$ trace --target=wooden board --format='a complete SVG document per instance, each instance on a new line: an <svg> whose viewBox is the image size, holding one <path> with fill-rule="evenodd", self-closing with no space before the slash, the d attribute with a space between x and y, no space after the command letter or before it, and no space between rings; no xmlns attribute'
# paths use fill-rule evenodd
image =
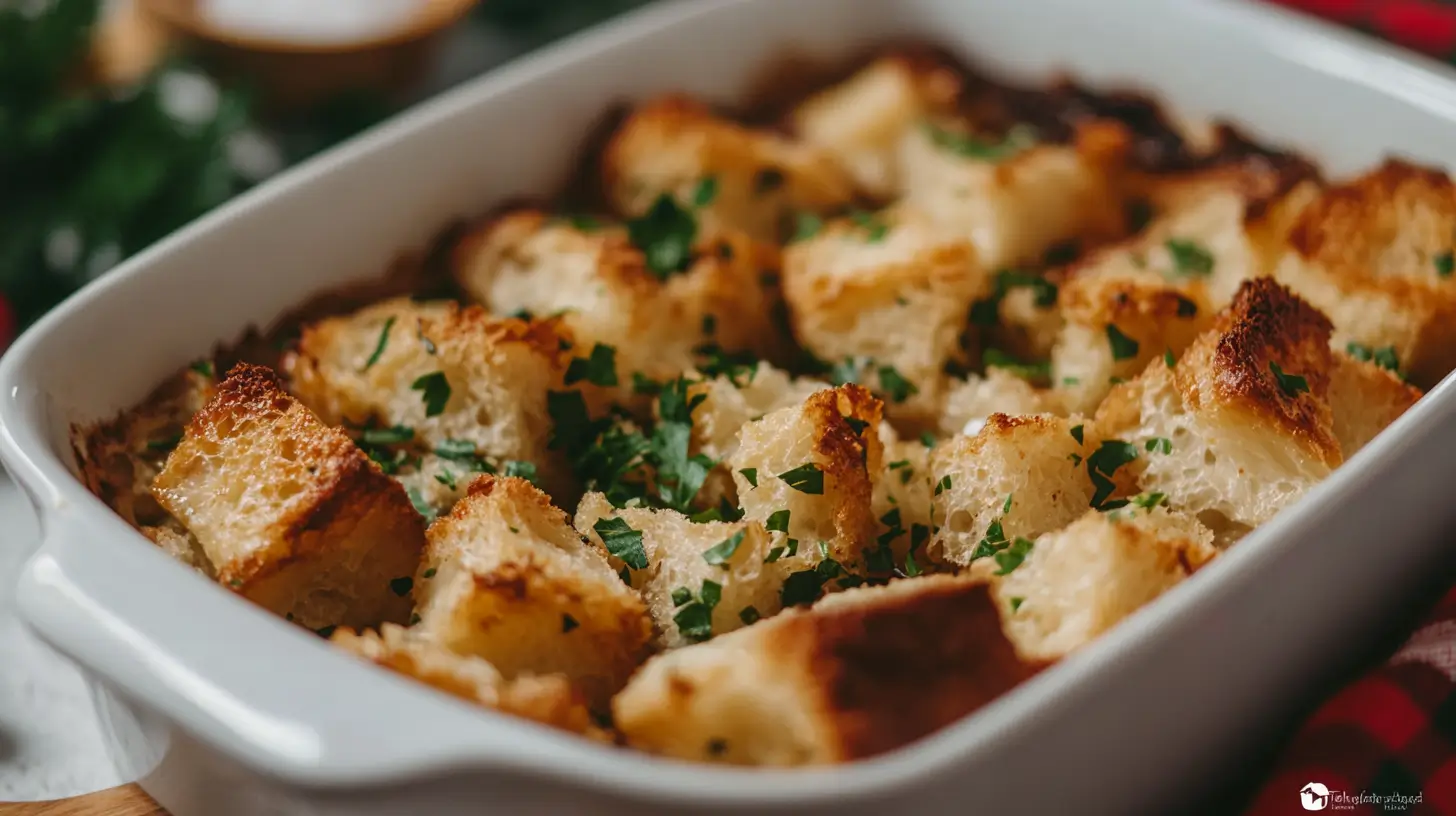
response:
<svg viewBox="0 0 1456 816"><path fill-rule="evenodd" d="M29 803L0 803L0 816L167 816L167 812L159 806L137 785L131 784L68 799Z"/></svg>

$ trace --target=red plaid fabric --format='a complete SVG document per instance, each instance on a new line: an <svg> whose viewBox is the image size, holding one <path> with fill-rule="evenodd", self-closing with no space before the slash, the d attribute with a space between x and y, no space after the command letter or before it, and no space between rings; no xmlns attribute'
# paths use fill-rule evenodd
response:
<svg viewBox="0 0 1456 816"><path fill-rule="evenodd" d="M1314 14L1355 27L1434 57L1445 59L1456 57L1456 4L1448 0L1272 0L1279 4Z"/></svg>
<svg viewBox="0 0 1456 816"><path fill-rule="evenodd" d="M1359 814L1399 813L1456 814L1456 592L1454 588L1443 598L1426 623L1416 631L1390 660L1324 702L1295 734L1248 809L1250 816L1272 816L1318 810Z"/></svg>

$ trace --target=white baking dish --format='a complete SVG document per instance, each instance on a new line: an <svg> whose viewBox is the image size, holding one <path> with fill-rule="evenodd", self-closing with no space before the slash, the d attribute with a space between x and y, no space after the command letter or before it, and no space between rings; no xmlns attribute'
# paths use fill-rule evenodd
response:
<svg viewBox="0 0 1456 816"><path fill-rule="evenodd" d="M898 36L932 39L1014 77L1035 80L1064 67L1094 85L1136 84L1188 111L1227 114L1264 138L1306 150L1336 174L1368 166L1389 151L1456 168L1456 84L1451 73L1350 35L1248 3L1153 0L704 0L660 5L537 54L445 96L264 186L185 229L82 291L26 334L0 364L0 455L41 511L45 543L19 577L20 612L35 631L90 671L120 759L177 815L238 813L721 812L1079 812L1186 811L1208 800L1304 701L1376 636L1412 591L1456 561L1444 534L1456 526L1456 504L1445 495L1456 471L1456 398L1448 381L1303 501L1090 648L932 738L881 758L834 770L763 772L690 766L614 750L472 708L353 659L178 567L91 496L73 475L66 428L132 405L171 370L251 324L265 324L312 292L376 274L399 249L420 245L443 224L502 199L556 187L581 136L610 100L676 88L731 101L761 64L793 46L828 55Z"/></svg>

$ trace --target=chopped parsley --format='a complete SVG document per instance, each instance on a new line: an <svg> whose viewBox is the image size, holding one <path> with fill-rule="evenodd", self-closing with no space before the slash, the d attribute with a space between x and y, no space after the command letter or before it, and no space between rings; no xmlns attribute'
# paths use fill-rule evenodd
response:
<svg viewBox="0 0 1456 816"><path fill-rule="evenodd" d="M1014 492L1008 495L1003 504L1002 509L1002 516L1006 515L1010 510L1012 506L1014 497Z"/></svg>
<svg viewBox="0 0 1456 816"><path fill-rule="evenodd" d="M680 607L692 601L694 596L691 591L685 587L679 587L671 591L671 598L674 608Z"/></svg>
<svg viewBox="0 0 1456 816"><path fill-rule="evenodd" d="M715 463L703 454L688 455L692 426L691 412L706 399L706 394L689 395L689 381L680 377L665 385L658 399L659 420L648 443L647 456L656 469L655 479L659 499L666 508L687 512Z"/></svg>
<svg viewBox="0 0 1456 816"><path fill-rule="evenodd" d="M213 362L209 360L200 360L194 362L189 366L190 370L204 377L211 378L215 376L215 370Z"/></svg>
<svg viewBox="0 0 1456 816"><path fill-rule="evenodd" d="M758 486L757 473L757 468L743 468L739 472L750 484L752 488L756 488Z"/></svg>
<svg viewBox="0 0 1456 816"><path fill-rule="evenodd" d="M663 193L643 216L629 221L627 225L629 238L632 244L644 253L647 269L663 282L675 274L686 271L692 259L692 248L698 232L698 222L692 212L679 206L671 196Z"/></svg>
<svg viewBox="0 0 1456 816"><path fill-rule="evenodd" d="M1085 444L1084 437L1085 430L1084 425L1080 424L1070 428L1070 434L1079 445Z"/></svg>
<svg viewBox="0 0 1456 816"><path fill-rule="evenodd" d="M1170 439L1162 437L1154 437L1146 441L1144 449L1148 452L1157 452L1166 455L1172 453L1172 444Z"/></svg>
<svg viewBox="0 0 1456 816"><path fill-rule="evenodd" d="M807 463L778 475L778 478L787 483L790 488L806 494L815 495L822 495L824 485L823 472L815 463Z"/></svg>
<svg viewBox="0 0 1456 816"><path fill-rule="evenodd" d="M982 558L991 557L1003 550L1009 545L1005 536L1002 522L999 518L991 521L988 525L985 533L971 553L970 561L973 562Z"/></svg>
<svg viewBox="0 0 1456 816"><path fill-rule="evenodd" d="M175 435L148 441L146 446L148 450L157 451L170 451L176 448L180 443L184 435L180 432Z"/></svg>
<svg viewBox="0 0 1456 816"><path fill-rule="evenodd" d="M1347 353L1356 360L1372 362L1381 367L1395 372L1399 371L1398 358L1394 346L1388 346L1376 349L1354 342L1347 344Z"/></svg>
<svg viewBox="0 0 1456 816"><path fill-rule="evenodd" d="M1165 349L1163 357L1166 367L1171 369L1175 367L1176 361L1171 349Z"/></svg>
<svg viewBox="0 0 1456 816"><path fill-rule="evenodd" d="M692 642L701 642L712 638L712 612L721 600L721 584L705 579L697 598L693 599L690 592L682 588L674 591L673 596L674 603L681 597L680 593L687 593L689 601L678 605L678 609L673 619L683 637Z"/></svg>
<svg viewBox="0 0 1456 816"><path fill-rule="evenodd" d="M390 580L389 585L390 590L399 597L404 597L410 594L413 587L413 579L407 575Z"/></svg>
<svg viewBox="0 0 1456 816"><path fill-rule="evenodd" d="M974 135L956 133L931 123L925 123L925 132L936 147L953 153L961 157L977 161L996 162L1004 160L1024 151L1035 143L1035 132L1027 126L1019 125L1012 127L1001 140L994 141Z"/></svg>
<svg viewBox="0 0 1456 816"><path fill-rule="evenodd" d="M812 239L823 230L823 221L818 215L808 212L801 212L796 215L794 230L791 242L800 242Z"/></svg>
<svg viewBox="0 0 1456 816"><path fill-rule="evenodd" d="M422 573L422 577L426 579L430 579L434 577L437 573L437 569L434 567L432 567L427 569Z"/></svg>
<svg viewBox="0 0 1456 816"><path fill-rule="evenodd" d="M867 358L850 356L828 367L827 375L831 384L837 386L846 384L857 383L862 367L873 362Z"/></svg>
<svg viewBox="0 0 1456 816"><path fill-rule="evenodd" d="M1122 332L1113 324L1107 324L1106 333L1114 361L1120 361L1135 358L1139 351L1139 343Z"/></svg>
<svg viewBox="0 0 1456 816"><path fill-rule="evenodd" d="M699 208L709 206L717 196L718 190L718 180L716 176L706 176L699 181L695 187L692 196L693 205Z"/></svg>
<svg viewBox="0 0 1456 816"><path fill-rule="evenodd" d="M1013 289L1026 288L1032 290L1035 307L1042 309L1048 309L1056 304L1058 297L1058 288L1055 283L1034 273L1015 269L1002 269L995 274L993 293L987 298L973 303L970 313L970 319L973 324L984 326L994 326L999 322L999 306Z"/></svg>
<svg viewBox="0 0 1456 816"><path fill-rule="evenodd" d="M737 552L746 534L746 530L739 530L738 532L703 552L703 558L709 565L723 565Z"/></svg>
<svg viewBox="0 0 1456 816"><path fill-rule="evenodd" d="M1001 576L1009 574L1021 565L1034 546L1034 542L1025 538L1018 537L1009 547L995 554L994 558L999 568L994 574Z"/></svg>
<svg viewBox="0 0 1456 816"><path fill-rule="evenodd" d="M319 636L328 640L337 628L337 625L328 625L315 630L315 631Z"/></svg>
<svg viewBox="0 0 1456 816"><path fill-rule="evenodd" d="M865 240L869 243L880 243L886 236L890 227L872 213L861 211L855 211L850 216L851 220L861 229L865 232Z"/></svg>
<svg viewBox="0 0 1456 816"><path fill-rule="evenodd" d="M637 394L648 395L656 395L660 393L662 387L661 383L646 376L640 372L632 372L633 392Z"/></svg>
<svg viewBox="0 0 1456 816"><path fill-rule="evenodd" d="M523 479L537 485L538 471L536 464L530 461L518 460L507 460L503 465L503 475L507 477L514 477Z"/></svg>
<svg viewBox="0 0 1456 816"><path fill-rule="evenodd" d="M1207 276L1211 274L1216 261L1211 253L1195 242L1182 239L1168 239L1165 245L1172 258L1176 274L1188 276Z"/></svg>
<svg viewBox="0 0 1456 816"><path fill-rule="evenodd" d="M427 524L431 522L436 518L436 512L432 506L425 500L419 490L414 487L409 487L406 492L413 506L424 518Z"/></svg>
<svg viewBox="0 0 1456 816"><path fill-rule="evenodd" d="M936 437L929 431L923 431L920 437L921 444L928 448L933 448L937 443Z"/></svg>
<svg viewBox="0 0 1456 816"><path fill-rule="evenodd" d="M579 627L579 623L574 617L569 614L563 613L562 618L562 633L568 633Z"/></svg>
<svg viewBox="0 0 1456 816"><path fill-rule="evenodd" d="M629 568L638 570L647 568L648 562L643 543L643 536L641 532L632 528L623 518L602 518L593 525L593 530L599 535L609 553L623 561Z"/></svg>
<svg viewBox="0 0 1456 816"><path fill-rule="evenodd" d="M445 486L452 492L458 489L457 481L453 473L448 468L444 468L434 476L435 480Z"/></svg>
<svg viewBox="0 0 1456 816"><path fill-rule="evenodd" d="M1159 492L1151 492L1137 495L1131 498L1129 503L1134 506L1149 510L1151 510L1162 504L1166 503L1166 494Z"/></svg>
<svg viewBox="0 0 1456 816"><path fill-rule="evenodd" d="M950 474L945 474L934 487L934 495L939 495L945 491L951 489L952 485L952 478Z"/></svg>
<svg viewBox="0 0 1456 816"><path fill-rule="evenodd" d="M720 497L718 506L690 516L690 520L695 523L705 523L715 521L723 521L732 522L741 520L744 514L742 510L729 503L726 497Z"/></svg>
<svg viewBox="0 0 1456 816"><path fill-rule="evenodd" d="M778 560L785 552L785 547L779 546L770 549L770 550L764 559L764 563L772 563Z"/></svg>
<svg viewBox="0 0 1456 816"><path fill-rule="evenodd" d="M366 371L374 365L380 358L385 350L388 343L391 330L396 321L396 317L392 316L385 321L380 333L375 347L372 353L367 359L362 371Z"/></svg>
<svg viewBox="0 0 1456 816"><path fill-rule="evenodd" d="M1198 306L1194 301L1178 294L1177 298L1176 315L1181 318L1190 318L1195 317L1198 313Z"/></svg>
<svg viewBox="0 0 1456 816"><path fill-rule="evenodd" d="M584 380L598 386L609 387L618 385L618 379L615 362L616 348L610 345L596 343L587 358L575 358L571 360L565 375L565 384L570 385Z"/></svg>
<svg viewBox="0 0 1456 816"><path fill-rule="evenodd" d="M1436 255L1433 260L1436 271L1439 277L1446 278L1450 277L1456 269L1456 256L1453 256L1453 252L1449 250Z"/></svg>
<svg viewBox="0 0 1456 816"><path fill-rule="evenodd" d="M472 441L461 439L446 439L434 448L434 453L443 458L456 461L473 462L478 458L475 445Z"/></svg>
<svg viewBox="0 0 1456 816"><path fill-rule="evenodd" d="M1120 467L1135 460L1138 454L1137 449L1133 444L1116 439L1104 440L1097 450L1085 458L1090 479L1095 488L1091 503L1092 508L1104 509L1106 501L1116 487L1111 478Z"/></svg>
<svg viewBox="0 0 1456 816"><path fill-rule="evenodd" d="M843 416L844 421L848 424L856 436L862 436L864 431L868 428L870 423L866 421L853 416Z"/></svg>
<svg viewBox="0 0 1456 816"><path fill-rule="evenodd" d="M407 443L414 439L415 432L411 427L397 425L385 428L366 428L361 431L358 441L361 445L370 446L380 446Z"/></svg>
<svg viewBox="0 0 1456 816"><path fill-rule="evenodd" d="M761 619L762 616L754 606L750 605L745 607L740 611L739 616L740 620L746 625L751 625Z"/></svg>
<svg viewBox="0 0 1456 816"><path fill-rule="evenodd" d="M840 576L842 569L838 562L831 558L826 557L815 567L795 572L788 575L781 589L781 605L786 608L807 603L811 603L818 599L826 582Z"/></svg>
<svg viewBox="0 0 1456 816"><path fill-rule="evenodd" d="M706 377L725 377L736 387L740 388L752 383L758 369L759 361L750 351L728 352L716 343L708 343L694 349L695 354L700 357L695 367Z"/></svg>
<svg viewBox="0 0 1456 816"><path fill-rule="evenodd" d="M1309 391L1307 379L1303 376L1284 372L1277 362L1270 360L1269 367L1276 380L1278 386L1285 396L1292 399L1297 397L1299 393Z"/></svg>
<svg viewBox="0 0 1456 816"><path fill-rule="evenodd" d="M878 374L882 393L889 397L894 403L902 403L911 396L918 394L918 388L900 374L893 366L883 365L878 368Z"/></svg>
<svg viewBox="0 0 1456 816"><path fill-rule="evenodd" d="M417 378L411 385L411 390L420 391L425 405L427 417L434 417L443 413L452 393L451 388L443 371L436 371Z"/></svg>
<svg viewBox="0 0 1456 816"><path fill-rule="evenodd" d="M907 553L905 561L905 575L908 577L915 577L922 574L922 570L916 561L913 553Z"/></svg>
<svg viewBox="0 0 1456 816"><path fill-rule="evenodd" d="M1002 350L993 347L984 349L982 356L984 366L1000 368L1015 376L1028 380L1039 381L1049 380L1051 372L1051 360L1031 361L1023 361L1016 358Z"/></svg>
<svg viewBox="0 0 1456 816"><path fill-rule="evenodd" d="M1024 597L1010 597L1010 605L1013 612L1017 612L1024 602Z"/></svg>
<svg viewBox="0 0 1456 816"><path fill-rule="evenodd" d="M772 532L781 532L788 533L791 516L791 511L786 508L771 513L765 523L765 530Z"/></svg>

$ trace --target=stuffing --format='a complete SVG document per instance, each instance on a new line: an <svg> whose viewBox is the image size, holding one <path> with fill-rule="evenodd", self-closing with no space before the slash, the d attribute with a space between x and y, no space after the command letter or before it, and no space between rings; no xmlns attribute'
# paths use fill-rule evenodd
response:
<svg viewBox="0 0 1456 816"><path fill-rule="evenodd" d="M933 487L933 518L937 526L930 549L937 559L960 568L979 562L978 570L984 569L991 556L1018 538L1033 538L1066 525L1085 513L1094 496L1094 486L1083 463L1098 446L1079 418L1068 419L1045 414L1015 417L993 413L976 436L957 436L937 446L931 454L930 471Z"/></svg>
<svg viewBox="0 0 1456 816"><path fill-rule="evenodd" d="M168 379L133 410L91 427L74 429L74 448L81 475L89 490L103 500L130 524L138 527L167 526L169 517L152 495L152 482L182 437L186 424L215 394L216 379L213 360L199 361ZM157 536L148 536L170 551Z"/></svg>
<svg viewBox="0 0 1456 816"><path fill-rule="evenodd" d="M832 387L825 382L808 378L797 378L765 362L760 362L743 373L702 379L689 388L692 396L703 395L704 399L693 413L693 439L695 452L701 452L716 460L726 460L738 447L738 431L747 423L758 420L768 413L802 404L811 394Z"/></svg>
<svg viewBox="0 0 1456 816"><path fill-rule="evenodd" d="M971 304L986 293L988 284L969 241L949 235L918 214L902 209L834 221L814 236L791 245L784 254L783 286L796 339L815 356L845 366L854 380L872 388L886 402L890 415L912 423L932 424L939 411L947 364L965 364L961 341Z"/></svg>
<svg viewBox="0 0 1456 816"><path fill-rule="evenodd" d="M908 131L899 150L903 204L930 215L939 225L973 241L984 269L992 269L1038 262L1051 247L1072 240L1098 241L1117 237L1125 231L1125 217L1117 187L1129 144L1129 134L1119 123L1088 122L1079 126L1073 146L1040 144L1023 129L1015 128L997 140L963 132L954 123L935 122Z"/></svg>
<svg viewBox="0 0 1456 816"><path fill-rule="evenodd" d="M1331 319L1337 349L1352 343L1371 349L1391 348L1400 366L1418 386L1431 387L1456 365L1456 260L1456 184L1443 172L1393 160L1354 180L1328 188L1300 214L1289 238L1289 250L1276 269L1277 278Z"/></svg>
<svg viewBox="0 0 1456 816"><path fill-rule="evenodd" d="M879 520L881 531L877 542L888 544L895 565L912 576L930 566L925 552L932 528L932 481L930 467L930 449L919 439L884 442L883 466L875 477L872 503L873 515Z"/></svg>
<svg viewBox="0 0 1456 816"><path fill-rule="evenodd" d="M594 706L600 706L621 686L647 652L652 622L640 596L624 583L608 563L605 551L579 538L563 512L550 504L548 497L523 479L480 476L452 511L429 527L427 548L414 582L419 632L454 653L482 657L509 679L524 674L563 674L582 690Z"/></svg>
<svg viewBox="0 0 1456 816"><path fill-rule="evenodd" d="M1094 420L1098 435L1123 447L1141 490L1166 494L1171 507L1196 516L1216 532L1224 545L1267 520L1325 477L1343 460L1328 401L1333 360L1329 346L1330 322L1319 312L1268 277L1245 281L1228 309L1217 317L1213 328L1198 338L1173 367L1154 362L1136 379L1113 390Z"/></svg>
<svg viewBox="0 0 1456 816"><path fill-rule="evenodd" d="M1023 661L1055 661L1088 643L1199 569L1214 557L1213 534L1191 517L1178 515L1158 505L1159 495L1137 497L1137 503L1107 513L1089 511L1068 527L1036 537L1034 544L1022 538L1002 554L992 593L1001 612L1006 634Z"/></svg>
<svg viewBox="0 0 1456 816"><path fill-rule="evenodd" d="M313 629L337 625L357 627L407 620L410 608L408 588L402 586L415 571L424 543L424 524L400 486L382 473L346 435L325 425L302 404L284 392L276 376L266 369L241 363L216 388L215 396L194 416L151 487L157 502L193 536L218 582L272 612Z"/></svg>
<svg viewBox="0 0 1456 816"><path fill-rule="evenodd" d="M578 734L601 737L584 699L562 675L521 675L508 680L488 662L480 658L455 654L413 631L394 624L383 624L378 631L368 630L361 633L345 628L335 631L330 639L333 644L348 652L399 674L412 678L465 701Z"/></svg>
<svg viewBox="0 0 1456 816"><path fill-rule="evenodd" d="M764 242L777 240L788 217L798 211L825 212L851 203L854 193L853 182L829 153L815 146L796 142L769 131L751 129L715 115L706 105L682 96L665 96L636 107L609 141L602 157L603 187L615 211L628 218L648 214L663 196L699 205L706 233L715 234L723 229L741 230Z"/></svg>
<svg viewBox="0 0 1456 816"><path fill-rule="evenodd" d="M882 414L882 404L865 389L851 384L813 393L802 405L777 410L741 427L738 447L729 459L740 503L747 519L767 524L776 513L788 512L787 530L780 536L796 541L799 553L824 548L828 555L852 573L862 569L862 551L873 543L878 532L872 511L873 475L879 473L884 453L877 430Z"/></svg>
<svg viewBox="0 0 1456 816"><path fill-rule="evenodd" d="M906 133L929 115L950 113L961 93L963 81L959 71L932 58L906 53L895 53L877 59L846 80L810 97L794 109L791 116L795 132L807 143L831 154L866 194L879 199L889 199L899 188L897 148Z"/></svg>
<svg viewBox="0 0 1456 816"><path fill-rule="evenodd" d="M496 314L556 315L571 332L577 356L586 356L599 343L614 351L619 394L630 395L636 373L658 381L673 378L696 365L695 350L708 344L728 352L748 351L759 357L772 357L784 343L773 317L774 294L770 272L779 268L778 249L733 232L699 238L683 248L682 258L663 251L674 248L661 237L650 255L634 245L628 230L611 226L586 226L553 219L540 211L522 210L506 214L463 238L455 249L455 273L462 290ZM679 214L695 225L692 214Z"/></svg>
<svg viewBox="0 0 1456 816"><path fill-rule="evenodd" d="M1000 367L990 366L984 375L969 375L965 380L951 384L938 424L938 431L945 436L965 435L972 436L977 435L990 415L998 413L1014 416L1045 413L1062 413L1062 407L1055 393L1034 388L1026 379Z"/></svg>
<svg viewBox="0 0 1456 816"><path fill-rule="evenodd" d="M783 584L790 571L804 567L810 548L798 557L783 557L783 549L774 555L774 539L762 524L755 521L695 522L675 511L639 508L614 509L602 494L592 492L582 499L574 521L578 532L605 548L604 534L609 541L638 539L646 564L640 567L614 555L613 565L627 567L632 586L642 594L655 623L660 647L675 648L722 635L780 611Z"/></svg>
<svg viewBox="0 0 1456 816"><path fill-rule="evenodd" d="M1356 359L1345 352L1335 352L1331 371L1328 398L1332 413L1333 431L1339 443L1343 459L1347 460L1405 412L1422 396L1421 391L1407 383L1388 367L1395 363L1389 357L1377 357L1380 361Z"/></svg>
<svg viewBox="0 0 1456 816"><path fill-rule="evenodd" d="M939 576L891 582L888 586L854 589L832 596L806 610L792 610L708 642L679 649L651 659L613 701L614 721L630 746L660 755L706 762L770 766L822 765L859 759L892 750L931 733L969 713L1035 673L1042 664L1019 661L1002 631L1000 619L985 585L962 578Z"/></svg>
<svg viewBox="0 0 1456 816"><path fill-rule="evenodd" d="M407 450L415 456L430 456L431 462L405 470L420 477L411 488L431 492L430 506L443 511L460 496L459 482L469 482L468 472L485 466L458 463L483 461L497 470L510 462L530 463L553 492L567 492L571 479L558 455L547 449L551 423L547 410L547 393L561 385L568 363L562 344L567 338L555 322L493 318L479 307L459 307L452 303L418 304L398 298L348 316L321 320L305 328L295 350L283 360L292 392L326 422L367 429L360 434L361 443L377 451ZM458 461L453 469L434 454L443 450ZM455 489L434 479L449 468Z"/></svg>

